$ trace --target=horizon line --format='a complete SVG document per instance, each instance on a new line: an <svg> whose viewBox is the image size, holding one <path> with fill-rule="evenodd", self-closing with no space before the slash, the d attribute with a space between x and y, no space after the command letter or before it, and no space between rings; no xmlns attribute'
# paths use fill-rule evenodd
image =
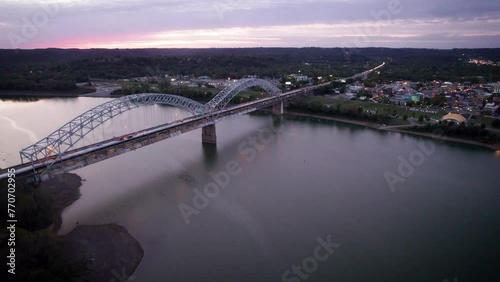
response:
<svg viewBox="0 0 500 282"><path fill-rule="evenodd" d="M93 48L63 47L56 47L34 48L0 48L1 51L7 50L20 51L24 51L47 50L51 49L62 50L195 50L218 49L405 49L428 50L466 50L489 49L500 49L500 47L477 47L473 48L467 47L439 48L434 48L430 47L426 48L422 47L375 47L321 47L317 46L297 47L289 46L291 47L286 47L280 46L282 47L159 47L137 48L113 48L97 47Z"/></svg>

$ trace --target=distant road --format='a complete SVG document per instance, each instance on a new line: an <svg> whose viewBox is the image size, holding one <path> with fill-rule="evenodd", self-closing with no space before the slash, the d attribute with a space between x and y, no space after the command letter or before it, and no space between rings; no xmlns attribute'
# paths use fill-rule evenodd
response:
<svg viewBox="0 0 500 282"><path fill-rule="evenodd" d="M376 67L369 70L365 71L361 73L356 74L348 78L346 78L346 80L350 78L354 79L356 78L365 76L378 69L383 67L386 63L384 61L382 64Z"/></svg>
<svg viewBox="0 0 500 282"><path fill-rule="evenodd" d="M111 97L111 94L113 91L121 89L121 86L118 86L114 84L96 84L94 85L96 88L96 92L86 94L78 95L81 97Z"/></svg>

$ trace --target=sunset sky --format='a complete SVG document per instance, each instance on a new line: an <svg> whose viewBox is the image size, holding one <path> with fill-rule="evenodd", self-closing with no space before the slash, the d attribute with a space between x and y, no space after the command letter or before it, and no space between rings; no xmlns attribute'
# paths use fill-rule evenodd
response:
<svg viewBox="0 0 500 282"><path fill-rule="evenodd" d="M5 49L16 48L26 49L54 47L63 48L102 48L241 47L391 47L458 48L500 47L500 0L297 0L146 0L142 1L122 0L99 1L95 0L0 0L2 4L0 23L0 47Z"/></svg>

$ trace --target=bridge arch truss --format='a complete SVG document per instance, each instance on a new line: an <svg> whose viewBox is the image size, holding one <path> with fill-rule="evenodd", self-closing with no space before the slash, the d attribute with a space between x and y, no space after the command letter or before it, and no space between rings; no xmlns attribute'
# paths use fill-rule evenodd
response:
<svg viewBox="0 0 500 282"><path fill-rule="evenodd" d="M206 104L211 111L221 110L226 107L229 102L239 93L244 90L251 87L257 86L261 88L266 91L269 95L274 96L279 96L282 92L277 86L270 81L262 79L254 78L244 78L228 86L222 90L211 100Z"/></svg>
<svg viewBox="0 0 500 282"><path fill-rule="evenodd" d="M92 131L114 117L132 109L144 106L156 104L161 104L174 106L185 110L195 115L205 113L207 109L205 105L185 97L167 94L145 93L146 94L129 95L109 101L93 108L70 121L55 131L36 143L20 151L21 162L23 163L44 161L43 162L47 168L63 158L65 153Z"/></svg>

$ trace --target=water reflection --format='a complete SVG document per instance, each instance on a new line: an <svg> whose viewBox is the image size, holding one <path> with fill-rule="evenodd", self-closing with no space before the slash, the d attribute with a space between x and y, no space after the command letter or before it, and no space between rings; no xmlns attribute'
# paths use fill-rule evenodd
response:
<svg viewBox="0 0 500 282"><path fill-rule="evenodd" d="M15 102L26 103L42 101L47 100L47 101L54 100L59 100L60 102L69 103L75 103L78 101L78 97L69 97L47 96L40 96L20 95L0 94L0 101L5 102Z"/></svg>
<svg viewBox="0 0 500 282"><path fill-rule="evenodd" d="M34 102L39 101L45 99L52 99L49 97L45 98L39 97L29 96L25 96L11 95L13 96L5 95L0 95L0 101L5 101L22 102L26 103L27 102Z"/></svg>
<svg viewBox="0 0 500 282"><path fill-rule="evenodd" d="M218 157L217 150L217 146L216 144L202 143L202 148L204 155L204 160L205 162L210 168L214 166L217 162L217 155Z"/></svg>

